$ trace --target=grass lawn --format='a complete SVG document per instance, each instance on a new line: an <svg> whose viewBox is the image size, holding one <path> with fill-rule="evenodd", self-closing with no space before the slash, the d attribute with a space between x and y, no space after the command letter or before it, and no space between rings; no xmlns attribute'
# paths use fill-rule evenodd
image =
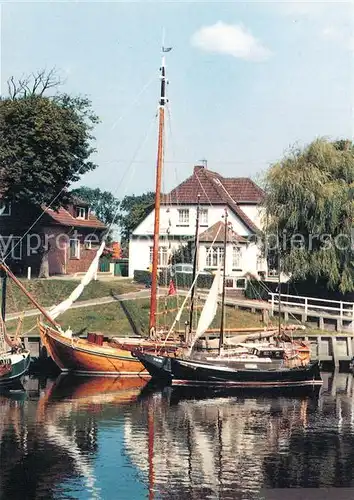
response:
<svg viewBox="0 0 354 500"><path fill-rule="evenodd" d="M79 280L43 279L37 279L29 280L23 279L21 281L25 287L40 304L45 307L51 306L58 303L68 297L75 287L79 284ZM131 283L131 279L127 278L126 280L99 281L92 281L85 289L78 301L103 297L111 295L111 293L120 294L138 290L144 287L142 285ZM32 304L18 287L9 279L7 290L7 308L7 313L18 312L35 308Z"/></svg>
<svg viewBox="0 0 354 500"><path fill-rule="evenodd" d="M69 327L75 332L81 332L88 331L101 332L108 335L126 336L136 333L144 336L148 336L149 308L149 301L144 299L134 301L116 302L102 305L69 310L58 318L63 330ZM226 315L225 328L251 327L263 327L260 314L236 309L231 307L226 307ZM176 298L169 298L167 306L167 310L174 310L158 316L158 324L167 328L171 325L176 315ZM35 317L24 318L23 331L28 331L35 326L37 321ZM185 323L189 315L189 311L186 307L180 321L176 326L176 328L184 331ZM10 334L14 333L17 324L17 320L6 322L8 331ZM212 327L217 329L220 325L220 307L213 322ZM195 318L195 321L200 313L200 308L198 308ZM160 304L160 309L164 310L164 304ZM182 303L181 297L178 304Z"/></svg>

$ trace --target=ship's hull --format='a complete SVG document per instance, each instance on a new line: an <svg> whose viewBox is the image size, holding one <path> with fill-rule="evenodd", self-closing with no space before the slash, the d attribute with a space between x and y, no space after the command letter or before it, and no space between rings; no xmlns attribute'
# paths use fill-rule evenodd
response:
<svg viewBox="0 0 354 500"><path fill-rule="evenodd" d="M142 362L153 378L169 382L173 385L211 387L230 387L271 388L312 386L321 385L322 381L320 374L318 362L311 362L305 366L293 368L275 368L271 367L249 368L237 366L237 368L227 361L215 363L198 360L149 355L145 353L133 353Z"/></svg>
<svg viewBox="0 0 354 500"><path fill-rule="evenodd" d="M8 353L1 358L4 360L6 359L10 362L0 364L0 389L5 388L9 388L21 380L22 376L26 374L28 370L30 363L30 355L29 351L26 351L18 353L12 354Z"/></svg>
<svg viewBox="0 0 354 500"><path fill-rule="evenodd" d="M53 360L62 372L71 372L84 375L113 376L122 375L148 375L148 373L138 359L133 357L129 351L122 349L105 345L100 346L90 342L85 339L69 338L61 334L53 329L42 324L39 325L42 341Z"/></svg>

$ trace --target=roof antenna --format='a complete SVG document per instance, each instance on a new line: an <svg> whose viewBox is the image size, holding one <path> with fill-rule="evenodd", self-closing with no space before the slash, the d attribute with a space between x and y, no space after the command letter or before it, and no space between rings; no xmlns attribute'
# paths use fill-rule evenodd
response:
<svg viewBox="0 0 354 500"><path fill-rule="evenodd" d="M203 166L203 168L207 169L207 160L206 158L202 158L200 161L201 166Z"/></svg>

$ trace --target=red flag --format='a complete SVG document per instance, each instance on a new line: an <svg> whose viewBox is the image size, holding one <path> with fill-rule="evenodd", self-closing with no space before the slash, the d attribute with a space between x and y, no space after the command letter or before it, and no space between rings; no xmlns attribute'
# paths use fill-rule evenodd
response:
<svg viewBox="0 0 354 500"><path fill-rule="evenodd" d="M176 295L176 290L173 280L170 280L168 294L168 296L172 295Z"/></svg>

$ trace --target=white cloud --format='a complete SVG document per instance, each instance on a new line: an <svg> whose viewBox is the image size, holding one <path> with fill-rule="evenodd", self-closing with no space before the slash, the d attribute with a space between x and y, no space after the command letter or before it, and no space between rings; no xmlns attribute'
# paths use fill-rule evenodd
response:
<svg viewBox="0 0 354 500"><path fill-rule="evenodd" d="M340 46L345 49L354 50L354 38L351 27L347 25L342 25L340 28L334 25L329 25L322 29L321 33L322 37L328 41L336 44Z"/></svg>
<svg viewBox="0 0 354 500"><path fill-rule="evenodd" d="M338 0L335 2L332 0L306 0L300 1L282 0L281 2L270 4L282 14L295 22L299 21L298 26L302 25L304 31L310 28L312 32L321 42L325 41L334 45L343 50L354 50L354 38L353 34L354 18L354 0Z"/></svg>
<svg viewBox="0 0 354 500"><path fill-rule="evenodd" d="M326 4L333 5L332 1L316 0L293 1L289 0L284 0L281 2L277 2L273 5L279 10L286 16L295 16L304 17L315 14L320 14L327 7Z"/></svg>
<svg viewBox="0 0 354 500"><path fill-rule="evenodd" d="M268 59L272 52L268 49L242 25L234 25L228 24L218 21L214 25L201 27L191 38L191 43L202 50L209 52L224 54L230 55L237 58L254 61L259 61Z"/></svg>

